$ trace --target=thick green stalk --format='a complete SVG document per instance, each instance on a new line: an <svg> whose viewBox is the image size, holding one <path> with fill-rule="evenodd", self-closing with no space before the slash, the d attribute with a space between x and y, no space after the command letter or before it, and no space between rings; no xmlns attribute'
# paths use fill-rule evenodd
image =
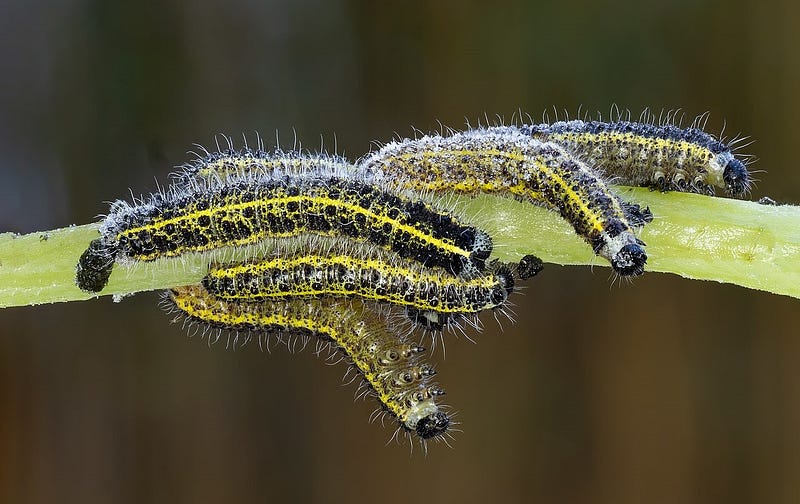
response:
<svg viewBox="0 0 800 504"><path fill-rule="evenodd" d="M649 205L656 219L642 230L641 238L647 243L647 272L669 272L688 278L718 281L800 298L800 206L766 206L751 202L678 193L662 194L641 189L620 188L625 198ZM80 255L98 234L96 223L25 235L0 234L0 307L28 305L92 298L74 286L75 266ZM594 256L586 243L579 239L567 223L553 213L529 204L493 196L480 196L474 199L460 198L472 218L490 232L495 242L495 258L511 261L531 252L547 262L562 264L608 266L605 261ZM203 275L209 258L199 255L192 257L160 261L152 264L129 267L117 265L103 294L119 295L197 283ZM253 253L239 251L237 255Z"/></svg>

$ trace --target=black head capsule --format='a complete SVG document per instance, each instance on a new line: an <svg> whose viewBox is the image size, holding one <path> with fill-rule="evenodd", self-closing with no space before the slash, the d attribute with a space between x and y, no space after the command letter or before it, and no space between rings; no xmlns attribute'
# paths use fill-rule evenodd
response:
<svg viewBox="0 0 800 504"><path fill-rule="evenodd" d="M622 276L637 276L642 274L647 260L647 256L643 248L638 244L631 243L624 246L613 258L611 262L615 272Z"/></svg>
<svg viewBox="0 0 800 504"><path fill-rule="evenodd" d="M446 432L450 425L450 419L444 412L435 412L419 420L415 429L418 436L423 439L429 439Z"/></svg>
<svg viewBox="0 0 800 504"><path fill-rule="evenodd" d="M723 179L725 183L727 191L733 196L738 197L742 197L749 191L752 180L750 174L745 165L741 160L732 157L725 166L723 173Z"/></svg>
<svg viewBox="0 0 800 504"><path fill-rule="evenodd" d="M543 261L539 258L533 255L525 255L520 261L517 267L517 276L522 280L526 280L535 276L543 270L544 266Z"/></svg>
<svg viewBox="0 0 800 504"><path fill-rule="evenodd" d="M116 252L116 248L106 243L101 237L92 241L87 249L81 256L76 268L76 284L81 290L91 293L98 293L106 286L113 269Z"/></svg>

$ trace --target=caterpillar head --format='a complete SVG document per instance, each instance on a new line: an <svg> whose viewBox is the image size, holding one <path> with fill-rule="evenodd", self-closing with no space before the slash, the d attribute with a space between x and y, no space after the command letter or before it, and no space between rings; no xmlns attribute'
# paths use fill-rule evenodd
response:
<svg viewBox="0 0 800 504"><path fill-rule="evenodd" d="M643 274L647 256L642 246L638 243L632 243L623 246L617 254L611 260L612 266L615 272L622 276L637 276Z"/></svg>
<svg viewBox="0 0 800 504"><path fill-rule="evenodd" d="M727 191L733 196L738 197L742 197L749 191L752 180L744 162L731 156L724 168L723 173L723 178Z"/></svg>
<svg viewBox="0 0 800 504"><path fill-rule="evenodd" d="M79 288L85 292L92 293L98 293L106 286L113 269L117 248L114 244L109 243L101 237L92 241L87 249L81 256L76 268L76 283Z"/></svg>
<svg viewBox="0 0 800 504"><path fill-rule="evenodd" d="M426 440L445 433L448 429L451 422L449 416L440 410L423 418L418 421L415 430L418 436L422 439Z"/></svg>

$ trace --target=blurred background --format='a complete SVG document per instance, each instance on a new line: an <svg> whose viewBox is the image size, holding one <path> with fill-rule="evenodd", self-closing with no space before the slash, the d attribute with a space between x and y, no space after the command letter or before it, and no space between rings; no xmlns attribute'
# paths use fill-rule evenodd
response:
<svg viewBox="0 0 800 504"><path fill-rule="evenodd" d="M435 353L439 375L461 424L452 448L433 443L426 457L417 446L386 444L395 426L367 423L374 401L353 401L355 385L342 386L343 365L329 366L308 350L294 355L279 347L266 355L253 346L234 351L191 338L156 307L157 294L146 292L114 305L110 299L0 310L0 502L243 502L259 500L377 502L484 502L798 502L800 498L800 301L734 287L650 273L625 286L611 285L609 270L549 266L516 301L517 323L498 326L490 314L476 343L447 336L447 354ZM800 121L800 4L786 0L617 1L383 2L324 0L108 2L104 0L2 0L0 16L0 230L24 233L95 221L110 200L153 190L196 143L212 147L215 133L277 135L289 147L295 136L309 149L325 145L355 159L395 135L474 123L485 115L509 118L520 109L538 118L545 109L590 110L683 108L689 118L709 110L708 131L752 136L760 181L752 196L800 202L800 171L796 166Z"/></svg>

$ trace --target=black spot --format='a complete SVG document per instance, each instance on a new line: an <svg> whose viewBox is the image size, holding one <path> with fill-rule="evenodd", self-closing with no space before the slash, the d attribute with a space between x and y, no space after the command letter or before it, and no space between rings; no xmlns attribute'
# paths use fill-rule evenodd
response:
<svg viewBox="0 0 800 504"><path fill-rule="evenodd" d="M86 292L95 293L99 292L105 287L112 272L117 248L104 242L103 238L99 238L92 241L87 249L81 256L76 268L76 283L79 288Z"/></svg>
<svg viewBox="0 0 800 504"><path fill-rule="evenodd" d="M723 172L723 177L728 191L732 196L740 197L746 194L750 187L751 183L750 175L744 163L737 159L733 158L727 164Z"/></svg>
<svg viewBox="0 0 800 504"><path fill-rule="evenodd" d="M653 215L648 206L643 208L637 204L625 202L621 202L622 208L630 225L633 227L640 227L653 221Z"/></svg>
<svg viewBox="0 0 800 504"><path fill-rule="evenodd" d="M429 439L446 432L450 425L450 419L444 412L436 412L421 419L417 424L416 431L420 438L425 439Z"/></svg>
<svg viewBox="0 0 800 504"><path fill-rule="evenodd" d="M646 264L647 256L643 248L637 244L627 244L616 254L612 260L612 266L615 271L622 276L636 276L641 275L644 271L644 265Z"/></svg>
<svg viewBox="0 0 800 504"><path fill-rule="evenodd" d="M517 274L521 280L525 280L533 277L543 270L544 266L541 259L533 255L525 255L520 261L517 267Z"/></svg>

